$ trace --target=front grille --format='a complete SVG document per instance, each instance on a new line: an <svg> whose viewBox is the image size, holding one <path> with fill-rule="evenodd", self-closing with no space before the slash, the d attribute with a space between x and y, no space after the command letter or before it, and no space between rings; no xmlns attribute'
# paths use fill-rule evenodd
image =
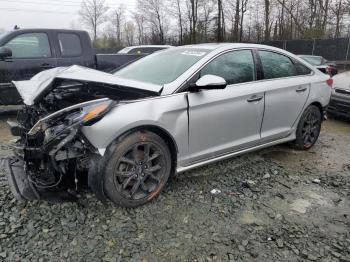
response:
<svg viewBox="0 0 350 262"><path fill-rule="evenodd" d="M335 89L335 92L341 94L345 95L349 95L350 97L350 90L339 89Z"/></svg>

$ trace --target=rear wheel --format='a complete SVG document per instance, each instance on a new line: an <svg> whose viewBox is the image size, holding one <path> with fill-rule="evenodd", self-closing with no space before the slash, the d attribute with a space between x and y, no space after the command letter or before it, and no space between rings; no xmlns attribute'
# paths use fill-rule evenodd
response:
<svg viewBox="0 0 350 262"><path fill-rule="evenodd" d="M296 135L295 145L297 149L302 150L307 150L311 148L316 142L318 138L320 133L322 120L322 116L320 111L318 107L311 104L304 112L302 115L297 128Z"/></svg>
<svg viewBox="0 0 350 262"><path fill-rule="evenodd" d="M109 159L105 170L104 183L105 192L112 201L117 204L126 207L134 207L145 204L153 199L159 194L169 178L171 171L171 156L169 148L163 139L154 133L145 131L146 132L136 132L129 135L116 145L114 150Z"/></svg>

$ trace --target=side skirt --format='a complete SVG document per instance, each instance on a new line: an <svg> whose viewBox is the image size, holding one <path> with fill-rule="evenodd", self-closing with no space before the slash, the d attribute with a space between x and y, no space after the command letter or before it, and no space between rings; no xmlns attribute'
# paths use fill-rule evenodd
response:
<svg viewBox="0 0 350 262"><path fill-rule="evenodd" d="M224 160L240 155L254 151L272 146L292 141L296 138L292 135L289 136L285 138L274 141L260 145L248 148L238 151L233 152L213 158L200 162L187 166L183 166L177 167L177 173L181 173L189 170L207 165L213 163Z"/></svg>

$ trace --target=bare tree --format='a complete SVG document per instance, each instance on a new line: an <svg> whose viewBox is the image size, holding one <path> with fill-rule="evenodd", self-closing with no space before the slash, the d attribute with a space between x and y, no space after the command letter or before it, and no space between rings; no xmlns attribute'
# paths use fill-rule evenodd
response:
<svg viewBox="0 0 350 262"><path fill-rule="evenodd" d="M114 29L115 27L116 40L119 46L123 45L122 44L122 39L123 25L125 22L125 16L126 8L124 4L120 4L118 8L113 11L112 22Z"/></svg>
<svg viewBox="0 0 350 262"><path fill-rule="evenodd" d="M189 1L188 12L190 23L190 33L191 37L190 38L192 43L196 43L197 42L196 37L196 33L198 18L198 10L199 0L187 0Z"/></svg>
<svg viewBox="0 0 350 262"><path fill-rule="evenodd" d="M281 5L282 9L286 10L290 15L291 18L297 27L299 31L299 32L303 33L305 30L304 26L302 24L298 18L295 14L286 4L285 0L275 0ZM313 0L309 0L311 1Z"/></svg>
<svg viewBox="0 0 350 262"><path fill-rule="evenodd" d="M105 5L105 0L84 0L81 5L81 8L79 12L80 17L83 23L91 29L93 33L93 38L95 42L97 38L97 33L98 27L106 21L106 14L109 8Z"/></svg>
<svg viewBox="0 0 350 262"><path fill-rule="evenodd" d="M176 24L177 25L179 30L178 33L178 44L181 45L183 44L184 28L185 24L184 26L185 19L184 18L183 0L170 0L169 4L170 4L169 12L172 14L177 21Z"/></svg>
<svg viewBox="0 0 350 262"><path fill-rule="evenodd" d="M98 43L102 45L115 45L137 43L179 44L229 40L234 41L268 41L272 39L306 39L322 37L340 37L350 34L350 26L346 23L350 18L350 0L256 0L252 1L246 0L138 0L138 9L129 20L125 14L125 7L121 6L111 13L111 21L105 29L105 33ZM104 0L84 0L92 3ZM102 25L100 23L89 23L93 25ZM97 31L94 35L96 39ZM85 20L91 22L92 20Z"/></svg>
<svg viewBox="0 0 350 262"><path fill-rule="evenodd" d="M157 38L156 42L160 44L164 44L165 42L165 33L164 29L165 25L165 10L164 1L160 0L138 0L138 5L139 13L143 14L145 18L150 24L152 33L156 36L157 36Z"/></svg>
<svg viewBox="0 0 350 262"><path fill-rule="evenodd" d="M206 43L209 39L210 26L213 16L214 11L215 13L215 5L214 1L204 1L202 4L202 16L201 21L203 29L202 36L203 39ZM222 16L224 15L222 11Z"/></svg>
<svg viewBox="0 0 350 262"><path fill-rule="evenodd" d="M343 0L336 0L330 8L335 17L335 23L334 38L339 38L341 35L341 24L344 16L347 10L343 4L344 4ZM349 3L350 5L350 0Z"/></svg>
<svg viewBox="0 0 350 262"><path fill-rule="evenodd" d="M222 42L224 39L224 19L223 4L222 0L217 0L217 6L218 6L217 10L218 14L217 19L217 40L218 42Z"/></svg>
<svg viewBox="0 0 350 262"><path fill-rule="evenodd" d="M146 20L143 14L135 13L134 16L135 24L136 22L137 32L138 44L140 45L145 43L146 42L145 31L145 24Z"/></svg>
<svg viewBox="0 0 350 262"><path fill-rule="evenodd" d="M240 8L241 0L236 0L235 10L234 21L234 27L233 31L234 35L234 41L240 41L239 29L240 21Z"/></svg>
<svg viewBox="0 0 350 262"><path fill-rule="evenodd" d="M265 41L266 41L270 40L271 30L273 23L272 21L270 24L271 8L271 0L264 0L265 14L265 29L264 33Z"/></svg>
<svg viewBox="0 0 350 262"><path fill-rule="evenodd" d="M134 44L135 40L135 24L130 21L129 21L124 24L124 32L126 40L126 44L129 46L132 46Z"/></svg>
<svg viewBox="0 0 350 262"><path fill-rule="evenodd" d="M243 27L244 17L245 13L249 10L247 8L248 0L241 0L240 9L240 30L239 41L242 41L243 37Z"/></svg>

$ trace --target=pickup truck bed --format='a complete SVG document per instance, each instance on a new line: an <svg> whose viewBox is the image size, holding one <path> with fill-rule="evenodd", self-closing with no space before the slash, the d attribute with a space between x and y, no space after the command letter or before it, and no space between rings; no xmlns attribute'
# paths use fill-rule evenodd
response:
<svg viewBox="0 0 350 262"><path fill-rule="evenodd" d="M39 29L20 29L5 33L0 35L0 105L10 105L21 104L21 100L17 91L13 86L11 82L21 80L27 80L42 71L56 67L79 65L100 70L107 72L114 71L119 67L145 56L145 54L96 54L92 46L90 38L87 32L78 30ZM11 50L12 55L6 54L7 50Z"/></svg>

